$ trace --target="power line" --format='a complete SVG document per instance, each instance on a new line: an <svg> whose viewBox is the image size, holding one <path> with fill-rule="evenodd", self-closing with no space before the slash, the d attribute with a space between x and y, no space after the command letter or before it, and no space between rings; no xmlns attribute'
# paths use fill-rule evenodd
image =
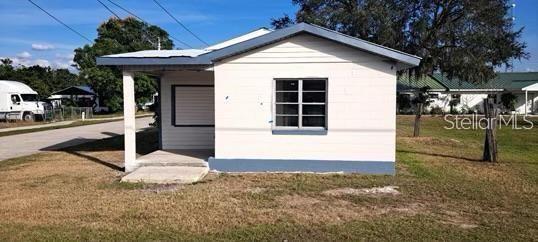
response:
<svg viewBox="0 0 538 242"><path fill-rule="evenodd" d="M152 0L164 11L173 19L182 27L197 39L201 42L205 44L207 46L209 46L209 44L203 40L197 35L188 28L175 17L163 6L156 0Z"/></svg>
<svg viewBox="0 0 538 242"><path fill-rule="evenodd" d="M143 19L132 12L128 10L120 5L116 3L111 0L107 0L107 1L121 9L139 20L140 21L144 22L144 23L148 24L150 23L144 20ZM171 35L170 36L171 38L184 45L190 48L194 48L193 47L186 43L178 39Z"/></svg>
<svg viewBox="0 0 538 242"><path fill-rule="evenodd" d="M139 17L135 14L128 10L124 8L120 5L110 0L107 0L107 1L121 9L134 17L143 22L147 22L145 21L141 18Z"/></svg>
<svg viewBox="0 0 538 242"><path fill-rule="evenodd" d="M110 12L114 15L119 19L121 19L120 16L113 11L106 5L102 2L102 1L98 0L97 1Z"/></svg>
<svg viewBox="0 0 538 242"><path fill-rule="evenodd" d="M79 32L74 29L47 11L31 0L28 0L29 2L51 17L52 18L67 28L82 38L86 40L91 43L94 43L90 39L83 35Z"/></svg>

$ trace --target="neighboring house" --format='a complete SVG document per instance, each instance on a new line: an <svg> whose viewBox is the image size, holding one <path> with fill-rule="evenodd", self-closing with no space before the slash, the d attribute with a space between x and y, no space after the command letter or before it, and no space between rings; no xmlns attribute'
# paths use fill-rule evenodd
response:
<svg viewBox="0 0 538 242"><path fill-rule="evenodd" d="M430 105L425 108L426 111L429 112L433 106L446 107L448 106L450 100L449 95L443 94L446 92L447 88L431 76L430 75L418 78L418 79L413 76L409 77L411 76L404 74L398 77L397 85L398 101L397 105L398 109L398 113L414 113L414 107L411 102L416 96L417 92L425 87L432 98L430 98Z"/></svg>
<svg viewBox="0 0 538 242"><path fill-rule="evenodd" d="M505 93L512 93L518 98L515 107L515 112L519 114L531 114L538 113L538 72L499 72L494 79L482 84L476 84L456 79L450 79L441 74L435 74L424 77L417 81L412 78L410 79L405 75L399 78L398 83L398 93L405 95L413 95L416 91L422 87L427 86L431 88L429 92L432 96L430 104L426 111L430 110L434 107L438 107L446 112L450 112L450 101L454 99L459 99L459 104L454 108L459 111L467 113L472 112L483 113L483 100L489 96L495 96L496 102L500 104L501 96Z"/></svg>
<svg viewBox="0 0 538 242"><path fill-rule="evenodd" d="M396 103L396 72L419 65L419 57L378 45L317 26L301 23L287 28L273 31L261 29L204 49L176 50L152 50L98 57L97 64L117 66L123 70L125 130L125 165L128 172L137 168L135 147L134 106L134 72L146 72L160 77L160 89L159 96L161 105L160 142L161 149L172 150L214 149L214 156L208 159L210 169L225 171L274 171L355 172L386 174L393 174L395 170Z"/></svg>
<svg viewBox="0 0 538 242"><path fill-rule="evenodd" d="M97 112L101 111L99 104L99 100L98 96L91 87L85 85L81 86L72 86L52 93L50 97L46 98L50 101L54 108L58 108L64 105L74 105L78 107L92 107Z"/></svg>

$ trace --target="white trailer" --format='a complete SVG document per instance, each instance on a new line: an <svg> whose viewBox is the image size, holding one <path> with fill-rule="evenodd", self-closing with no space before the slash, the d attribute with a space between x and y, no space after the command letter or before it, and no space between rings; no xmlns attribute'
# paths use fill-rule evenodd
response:
<svg viewBox="0 0 538 242"><path fill-rule="evenodd" d="M44 109L45 103L38 100L38 93L27 85L21 82L5 80L0 80L0 119L6 120L10 119L15 120L21 120L30 121L36 118L42 118L44 114Z"/></svg>

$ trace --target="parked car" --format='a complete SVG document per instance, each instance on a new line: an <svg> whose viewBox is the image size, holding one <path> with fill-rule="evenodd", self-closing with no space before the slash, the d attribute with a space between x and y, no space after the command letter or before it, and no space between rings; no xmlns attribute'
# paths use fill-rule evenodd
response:
<svg viewBox="0 0 538 242"><path fill-rule="evenodd" d="M5 80L0 80L0 119L7 120L21 120L30 121L43 118L46 103L38 100L38 93L27 85L21 82Z"/></svg>

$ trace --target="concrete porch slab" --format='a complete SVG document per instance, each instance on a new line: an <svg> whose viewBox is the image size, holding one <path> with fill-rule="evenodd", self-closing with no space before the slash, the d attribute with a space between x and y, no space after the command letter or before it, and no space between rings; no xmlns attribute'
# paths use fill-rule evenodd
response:
<svg viewBox="0 0 538 242"><path fill-rule="evenodd" d="M209 171L208 167L197 167L175 166L149 166L145 167L141 167L137 169L131 173L123 177L121 181L124 182L139 182L161 184L188 184L196 182L202 179Z"/></svg>
<svg viewBox="0 0 538 242"><path fill-rule="evenodd" d="M137 164L139 167L150 166L177 166L200 167L207 167L208 165L206 161L213 154L213 150L158 150L151 153L137 158Z"/></svg>

